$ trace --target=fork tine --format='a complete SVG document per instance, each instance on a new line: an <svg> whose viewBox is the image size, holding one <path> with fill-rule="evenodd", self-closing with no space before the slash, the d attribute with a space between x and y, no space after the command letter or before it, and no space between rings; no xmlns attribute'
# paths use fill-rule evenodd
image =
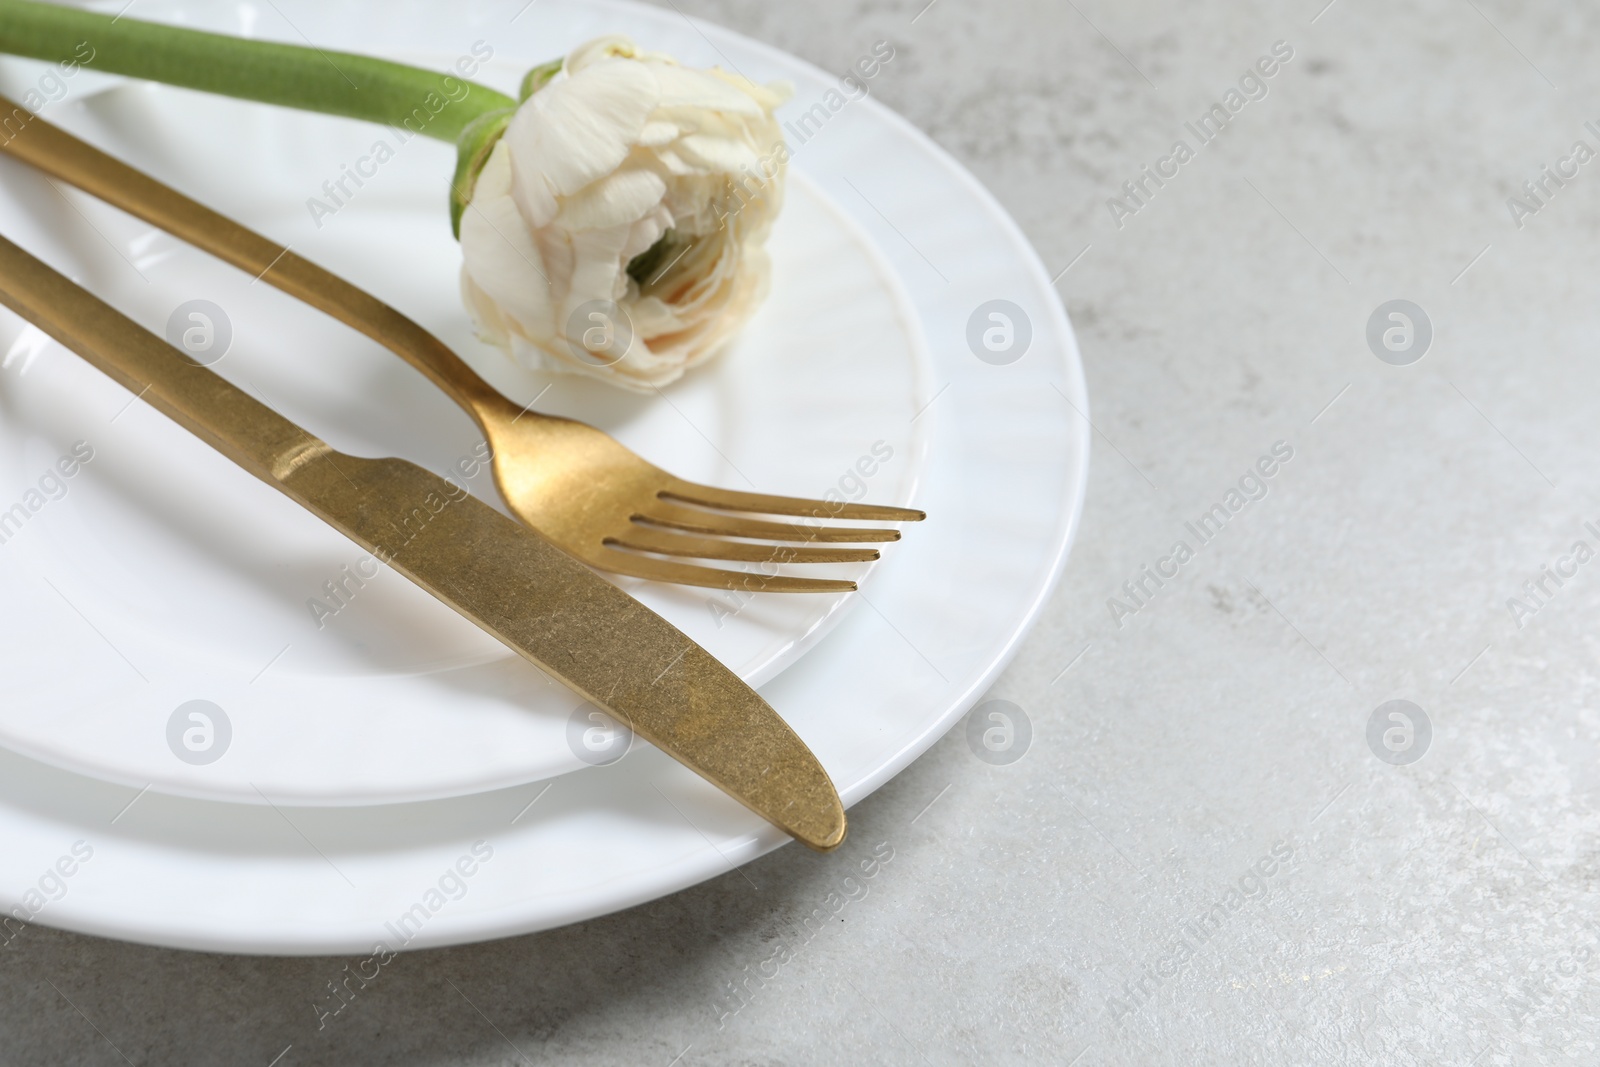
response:
<svg viewBox="0 0 1600 1067"><path fill-rule="evenodd" d="M590 562L607 570L640 578L693 586L750 592L799 593L827 593L850 592L857 590L856 582L847 580L809 578L736 571L659 559L606 548L595 554Z"/></svg>
<svg viewBox="0 0 1600 1067"><path fill-rule="evenodd" d="M882 521L922 521L927 516L920 510L888 506L843 502L834 503L822 500L735 491L674 479L659 495L664 499L725 510L778 515L808 516L823 519Z"/></svg>
<svg viewBox="0 0 1600 1067"><path fill-rule="evenodd" d="M716 537L736 537L779 541L837 543L864 543L898 541L902 535L898 530L882 528L811 526L801 524L777 523L664 504L648 514L634 515L634 521Z"/></svg>
<svg viewBox="0 0 1600 1067"><path fill-rule="evenodd" d="M880 552L873 548L846 548L761 544L691 536L636 525L633 530L621 535L604 539L606 544L637 551L712 560L806 564L873 561L880 558Z"/></svg>

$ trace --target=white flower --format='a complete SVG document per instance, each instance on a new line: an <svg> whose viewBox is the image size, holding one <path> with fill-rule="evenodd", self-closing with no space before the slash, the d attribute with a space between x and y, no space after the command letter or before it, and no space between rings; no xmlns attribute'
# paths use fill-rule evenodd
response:
<svg viewBox="0 0 1600 1067"><path fill-rule="evenodd" d="M765 296L771 270L764 243L781 204L788 151L773 112L789 95L785 86L764 87L718 69L690 70L663 55L639 51L628 38L613 36L586 43L568 56L560 73L522 103L482 168L461 224L463 297L480 335L530 367L579 371L640 392L669 383L723 349ZM627 321L610 322L613 303Z"/></svg>

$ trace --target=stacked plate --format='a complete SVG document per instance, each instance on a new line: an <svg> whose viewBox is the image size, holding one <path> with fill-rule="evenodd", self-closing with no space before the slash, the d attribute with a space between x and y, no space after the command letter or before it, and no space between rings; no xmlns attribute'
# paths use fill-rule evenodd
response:
<svg viewBox="0 0 1600 1067"><path fill-rule="evenodd" d="M172 947L315 954L448 944L542 929L639 903L715 875L783 843L783 836L671 760L588 712L571 693L7 312L0 318L0 639L9 699L0 704L0 900L22 918ZM460 304L444 192L453 150L407 132L100 77L89 68L51 83L46 117L378 294L440 335L513 399L596 424L659 465L689 479L760 491L915 505L930 515L872 566L832 570L859 578L861 592L842 596L755 596L620 582L754 684L817 753L848 805L870 793L939 738L992 682L1052 586L1078 519L1087 457L1087 406L1075 342L1048 277L1004 210L948 156L870 97L874 83L894 78L893 50L863 41L861 64L836 75L674 12L620 3L549 2L468 17L436 5L277 3L283 25L247 6L146 3L139 16L384 55L444 70L472 55L482 81L513 88L525 69L596 35L620 32L696 66L724 65L758 81L790 81L791 191L773 243L773 295L732 352L656 397L631 397L592 382L522 372L472 337ZM5 159L0 167L0 231L175 342L199 328L211 367L346 452L407 457L498 503L470 420L392 354L179 242ZM18 98L46 76L37 64L0 65L0 91Z"/></svg>

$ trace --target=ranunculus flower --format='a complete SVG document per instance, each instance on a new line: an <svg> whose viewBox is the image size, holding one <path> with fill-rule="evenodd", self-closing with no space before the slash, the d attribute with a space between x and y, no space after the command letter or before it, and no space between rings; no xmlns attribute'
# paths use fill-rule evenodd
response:
<svg viewBox="0 0 1600 1067"><path fill-rule="evenodd" d="M611 36L583 45L568 56L559 71L523 101L477 176L461 225L463 297L481 336L529 367L582 372L640 392L669 383L725 347L766 294L771 269L764 244L782 201L788 151L772 111L788 97L787 87L764 87L719 69L689 70L667 56L641 51L626 37Z"/></svg>

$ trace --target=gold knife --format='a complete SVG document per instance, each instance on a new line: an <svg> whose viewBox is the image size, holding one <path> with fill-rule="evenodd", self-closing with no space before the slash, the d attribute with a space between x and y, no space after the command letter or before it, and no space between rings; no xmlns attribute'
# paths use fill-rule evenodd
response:
<svg viewBox="0 0 1600 1067"><path fill-rule="evenodd" d="M140 326L13 243L0 236L0 301L248 471L276 488L587 699L772 823L814 849L830 851L844 840L847 820L836 789L813 753L757 693L679 630L537 534L437 476L404 460L343 455Z"/></svg>

